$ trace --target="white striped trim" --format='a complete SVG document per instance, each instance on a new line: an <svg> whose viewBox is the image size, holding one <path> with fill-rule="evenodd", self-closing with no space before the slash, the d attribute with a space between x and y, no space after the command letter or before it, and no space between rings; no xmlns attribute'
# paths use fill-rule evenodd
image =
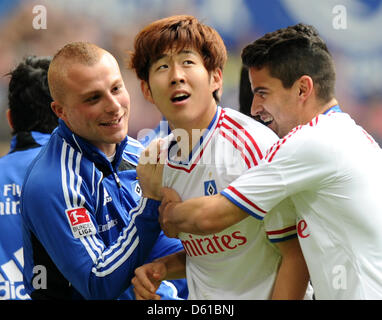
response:
<svg viewBox="0 0 382 320"><path fill-rule="evenodd" d="M118 238L115 244L106 250L104 244L94 235L90 235L79 239L95 265L91 270L95 275L102 277L111 273L129 258L139 243L139 239L135 223L135 218L142 213L147 203L147 199L141 198L139 205L130 211L131 219L129 224ZM67 209L83 206L85 202L85 199L81 192L82 179L79 173L82 157L81 153L77 152L64 141L62 146L60 162L61 168L62 188ZM98 183L97 196L97 207L99 202L98 193L102 176Z"/></svg>

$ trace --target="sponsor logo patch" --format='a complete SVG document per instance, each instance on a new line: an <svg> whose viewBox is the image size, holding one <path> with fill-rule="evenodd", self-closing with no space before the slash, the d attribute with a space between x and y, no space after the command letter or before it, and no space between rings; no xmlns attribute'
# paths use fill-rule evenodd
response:
<svg viewBox="0 0 382 320"><path fill-rule="evenodd" d="M65 210L71 229L72 233L75 238L79 238L90 235L96 234L96 229L93 223L90 218L89 214L83 206L79 208L74 208Z"/></svg>

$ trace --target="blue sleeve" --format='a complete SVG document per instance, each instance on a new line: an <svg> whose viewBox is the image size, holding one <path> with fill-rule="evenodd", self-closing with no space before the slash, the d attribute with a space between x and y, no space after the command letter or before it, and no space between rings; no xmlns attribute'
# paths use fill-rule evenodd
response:
<svg viewBox="0 0 382 320"><path fill-rule="evenodd" d="M162 300L172 300L187 299L188 293L187 280L185 278L181 279L163 281L157 291L157 294L160 295ZM162 231L159 236L157 241L154 246L147 261L148 262L152 261L163 256L166 256L179 251L183 250L183 246L180 240L175 238L168 238Z"/></svg>
<svg viewBox="0 0 382 320"><path fill-rule="evenodd" d="M183 250L183 245L179 239L172 238L168 238L162 231L159 236L154 246L151 251L150 255L144 263L148 263L158 258L169 255L176 252ZM157 291L157 294L160 295L162 300L174 300L187 299L188 293L187 281L184 277L183 279L169 280L163 281ZM122 299L135 299L135 297L132 286L130 286Z"/></svg>
<svg viewBox="0 0 382 320"><path fill-rule="evenodd" d="M130 211L131 218L130 223L123 227L116 240L108 244L101 238L98 231L82 237L74 237L60 199L51 196L38 202L32 192L28 194L28 187L22 199L24 225L37 237L60 272L76 289L86 299L116 299L128 287L134 274L135 268L143 264L150 252L157 238L160 231L157 212L160 202L143 198L137 207ZM25 257L25 263L24 276L27 281L26 288L29 294L33 289L31 283L32 279L33 257L28 257L29 251ZM93 215L88 214L96 231L98 226ZM37 188L30 188L36 192Z"/></svg>
<svg viewBox="0 0 382 320"><path fill-rule="evenodd" d="M160 202L148 199L142 198L140 204L130 212L132 218L129 225L122 231L119 238L108 248L104 249L93 262L89 284L95 286L87 292L87 296L96 299L108 299L118 297L126 288L130 283L136 268L144 263L154 244L157 239L160 229L157 212ZM86 292L88 288L84 287L83 291Z"/></svg>
<svg viewBox="0 0 382 320"><path fill-rule="evenodd" d="M154 260L160 257L166 256L179 251L183 250L183 246L180 240L175 238L169 238L161 231L158 238L147 259L146 263Z"/></svg>

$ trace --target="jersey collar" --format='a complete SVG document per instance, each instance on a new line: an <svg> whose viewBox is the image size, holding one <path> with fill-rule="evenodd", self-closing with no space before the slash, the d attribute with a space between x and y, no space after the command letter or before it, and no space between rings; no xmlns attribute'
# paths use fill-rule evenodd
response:
<svg viewBox="0 0 382 320"><path fill-rule="evenodd" d="M175 165L187 167L187 168L192 167L198 162L203 153L204 149L211 139L215 130L218 126L222 113L222 107L218 106L215 114L212 120L202 136L197 143L193 148L189 155L187 160L179 161L174 161L174 157L177 153L179 149L179 146L175 140L172 141L168 149L168 161Z"/></svg>
<svg viewBox="0 0 382 320"><path fill-rule="evenodd" d="M326 115L333 112L343 112L338 104L335 105L326 110L323 114Z"/></svg>
<svg viewBox="0 0 382 320"><path fill-rule="evenodd" d="M83 154L92 161L96 163L100 163L108 166L112 165L114 168L118 168L121 161L123 152L127 144L128 138L127 135L121 143L117 144L117 148L113 165L109 162L105 154L92 144L86 140L72 132L67 126L63 120L59 119L59 126L58 130L59 134L69 142L71 146Z"/></svg>

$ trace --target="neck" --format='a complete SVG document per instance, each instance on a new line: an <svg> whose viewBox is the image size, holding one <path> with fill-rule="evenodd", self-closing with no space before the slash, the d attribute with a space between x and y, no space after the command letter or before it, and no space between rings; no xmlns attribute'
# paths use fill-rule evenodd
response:
<svg viewBox="0 0 382 320"><path fill-rule="evenodd" d="M179 147L182 151L183 156L188 156L192 150L194 146L198 143L200 139L203 135L204 134L206 129L205 129L194 128L187 130L183 128L175 128L172 132L174 135L175 140L176 140Z"/></svg>
<svg viewBox="0 0 382 320"><path fill-rule="evenodd" d="M100 150L107 156L105 157L110 157L114 155L115 155L116 151L116 144L111 144L109 145L100 147Z"/></svg>
<svg viewBox="0 0 382 320"><path fill-rule="evenodd" d="M176 123L169 126L175 128L173 131L176 137L181 137L181 142L178 138L178 143L183 143L182 146L183 150L188 150L188 153L190 153L194 146L198 143L200 139L203 135L213 119L216 113L217 109L216 103L213 108L210 108L208 112L203 114L200 120L195 121L191 123L184 124Z"/></svg>
<svg viewBox="0 0 382 320"><path fill-rule="evenodd" d="M329 109L338 104L338 101L334 98L331 99L331 100L318 108L318 113L317 111L316 116L320 114L322 114L324 113Z"/></svg>

